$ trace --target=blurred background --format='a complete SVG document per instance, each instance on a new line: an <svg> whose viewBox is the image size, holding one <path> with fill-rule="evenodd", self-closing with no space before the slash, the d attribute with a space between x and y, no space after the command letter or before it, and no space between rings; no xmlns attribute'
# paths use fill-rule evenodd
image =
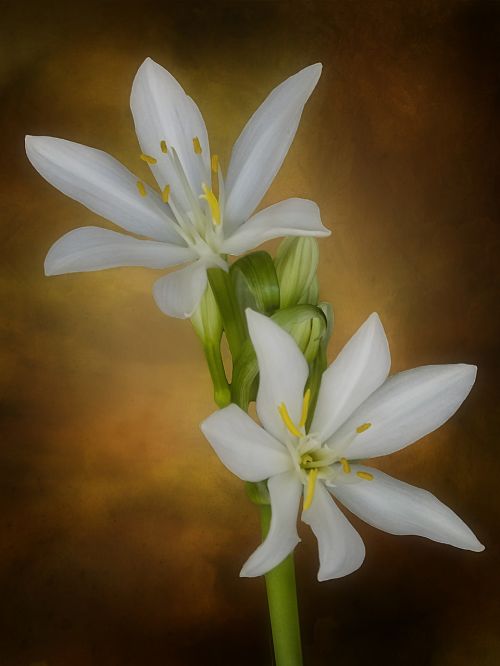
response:
<svg viewBox="0 0 500 666"><path fill-rule="evenodd" d="M332 237L321 242L320 295L335 305L336 325L330 352L332 358L372 310L380 313L390 341L394 371L429 363L476 362L480 368L474 391L451 422L416 445L379 462L383 470L433 492L469 523L487 548L483 554L464 552L417 538L385 535L353 519L368 547L363 569L339 581L317 583L317 547L306 528L296 558L306 665L405 664L423 666L497 665L500 661L498 586L498 298L497 133L500 3L475 0L319 1L53 2L3 3L0 69L2 141L1 344L1 414L0 665L5 666L168 666L270 664L269 637L263 580L238 579L239 568L259 542L258 511L245 497L241 482L224 469L198 431L198 423L214 409L202 352L189 323L165 318L152 301L151 285L161 272L135 268L44 278L43 259L51 244L66 231L85 224L110 225L50 187L31 167L24 154L25 133L59 136L108 151L150 183L147 166L141 163L129 107L130 86L139 64L149 55L171 71L199 105L208 125L212 145L226 168L231 146L249 116L274 86L303 66L322 60L324 75L306 108L295 142L263 205L294 195L317 200Z"/></svg>

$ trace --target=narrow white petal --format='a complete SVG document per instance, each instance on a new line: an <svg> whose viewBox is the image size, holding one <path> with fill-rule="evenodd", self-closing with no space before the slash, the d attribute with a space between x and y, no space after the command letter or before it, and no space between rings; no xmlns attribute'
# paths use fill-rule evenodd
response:
<svg viewBox="0 0 500 666"><path fill-rule="evenodd" d="M133 81L130 103L137 135L143 152L157 159L157 163L150 166L155 177L162 188L168 183L171 187L171 192L185 211L190 208L169 153L164 154L159 146L165 140L168 149L175 148L190 185L197 195L202 192L201 183L210 184L210 157L207 130L199 109L177 81L169 72L150 58L147 58L140 67ZM195 154L192 141L195 137L199 140L202 151L201 155Z"/></svg>
<svg viewBox="0 0 500 666"><path fill-rule="evenodd" d="M313 421L311 427L311 432L319 433L322 441L328 439L335 431L352 413L367 398L382 384L387 377L390 367L390 354L388 344L382 324L377 314L373 312L345 346L335 360L323 374Z"/></svg>
<svg viewBox="0 0 500 666"><path fill-rule="evenodd" d="M225 225L229 228L235 228L250 216L263 197L281 166L295 135L304 106L316 85L321 73L322 64L316 64L305 68L283 82L271 92L247 123L233 148L226 181Z"/></svg>
<svg viewBox="0 0 500 666"><path fill-rule="evenodd" d="M293 464L290 456L283 445L272 437L247 414L234 403L216 412L202 422L200 428L222 462L229 470L245 481L261 481L290 469Z"/></svg>
<svg viewBox="0 0 500 666"><path fill-rule="evenodd" d="M109 220L130 232L158 240L183 245L183 241L175 230L176 224L167 214L167 208L158 195L145 184L147 195L142 197L137 188L138 179L114 158L102 151L62 139L42 136L27 136L25 141L27 156L34 167L47 181L66 195L81 203L93 212Z"/></svg>
<svg viewBox="0 0 500 666"><path fill-rule="evenodd" d="M352 459L364 459L388 454L403 448L438 428L453 415L470 392L476 378L476 366L463 364L423 366L397 374L391 377L364 402L335 434L329 442L334 450L341 450L343 442L349 441L358 426L365 423L370 423L371 427L354 438L348 447L346 455Z"/></svg>
<svg viewBox="0 0 500 666"><path fill-rule="evenodd" d="M206 263L202 261L198 261L158 279L153 286L153 294L158 307L167 315L183 319L190 317L198 305L207 285Z"/></svg>
<svg viewBox="0 0 500 666"><path fill-rule="evenodd" d="M82 227L69 232L56 241L49 251L45 260L45 275L55 275L78 272L85 272L125 266L139 266L157 269L165 268L191 260L196 256L195 252L188 248L157 241L141 240L112 231L96 227Z"/></svg>
<svg viewBox="0 0 500 666"><path fill-rule="evenodd" d="M257 548L244 565L240 573L241 577L253 577L265 574L283 561L300 541L296 526L299 503L302 492L302 485L295 471L280 474L269 479L268 486L271 502L272 515L270 528L267 536L263 543Z"/></svg>
<svg viewBox="0 0 500 666"><path fill-rule="evenodd" d="M280 404L284 403L292 420L297 424L300 418L304 388L309 372L307 362L292 337L266 316L247 309L246 313L250 336L257 356L259 371L259 385L256 403L257 413L265 429L280 441L284 441L287 432L278 410Z"/></svg>
<svg viewBox="0 0 500 666"><path fill-rule="evenodd" d="M368 472L374 476L373 480L361 480L357 483L339 484L330 491L352 512L369 524L388 533L399 535L416 535L464 549L480 552L485 549L469 528L456 514L433 495L427 491L400 481L378 470L358 465L351 465L351 474L356 474L357 471Z"/></svg>
<svg viewBox="0 0 500 666"><path fill-rule="evenodd" d="M309 236L324 237L330 235L330 231L322 225L319 208L313 201L296 198L291 198L273 205L259 212L242 225L223 242L222 252L235 255L240 254L255 247L268 240L279 237L288 236Z"/></svg>
<svg viewBox="0 0 500 666"><path fill-rule="evenodd" d="M320 567L317 580L322 581L346 576L359 568L364 561L365 549L362 539L337 506L321 482L317 482L313 501L309 509L302 512L302 520L311 527L318 541Z"/></svg>

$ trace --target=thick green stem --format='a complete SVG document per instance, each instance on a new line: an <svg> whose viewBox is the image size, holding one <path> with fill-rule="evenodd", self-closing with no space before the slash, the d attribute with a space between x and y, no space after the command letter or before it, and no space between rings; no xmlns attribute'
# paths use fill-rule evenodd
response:
<svg viewBox="0 0 500 666"><path fill-rule="evenodd" d="M265 575L266 586L271 624L276 666L302 666L302 655L298 609L293 554L290 554L284 561ZM261 505L261 519L263 538L267 535L271 520L271 507L267 505Z"/></svg>

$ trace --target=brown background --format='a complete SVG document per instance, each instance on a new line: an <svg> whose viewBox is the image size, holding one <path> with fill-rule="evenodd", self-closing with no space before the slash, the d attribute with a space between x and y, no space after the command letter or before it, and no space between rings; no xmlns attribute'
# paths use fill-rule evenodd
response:
<svg viewBox="0 0 500 666"><path fill-rule="evenodd" d="M150 287L158 272L126 269L45 279L41 271L45 252L61 234L79 225L105 223L46 184L27 163L23 147L24 133L60 136L109 151L147 179L146 166L140 163L128 103L131 81L140 63L148 54L170 70L198 102L224 165L243 122L274 85L306 64L322 60L325 72L306 110L295 144L264 203L295 195L316 199L334 235L321 243L321 295L334 303L337 319L331 357L373 309L380 313L391 343L394 371L421 364L464 361L479 364L477 385L456 418L419 444L380 462L384 470L435 492L471 525L488 548L483 554L467 553L416 538L387 536L355 521L367 543L367 559L361 571L340 581L318 584L316 546L306 529L296 555L307 664L315 665L399 664L449 666L500 664L498 588L498 395L498 234L495 136L499 94L497 79L500 3L447 1L299 2L7 2L2 5L1 73L2 333L0 388L2 402L0 583L2 608L0 662L4 666L122 666L269 664L266 609L262 580L239 580L239 567L259 541L257 512L244 496L241 483L220 465L196 426L214 408L202 355L189 323L166 319L153 304Z"/></svg>

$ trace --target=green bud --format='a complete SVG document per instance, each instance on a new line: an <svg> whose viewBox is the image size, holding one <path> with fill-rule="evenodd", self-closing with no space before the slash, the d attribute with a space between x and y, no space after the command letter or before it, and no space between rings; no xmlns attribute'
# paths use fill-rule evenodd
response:
<svg viewBox="0 0 500 666"><path fill-rule="evenodd" d="M270 314L280 307L280 294L278 280L273 260L267 252L259 251L243 256L230 266L230 274L242 313L247 307L265 314Z"/></svg>
<svg viewBox="0 0 500 666"><path fill-rule="evenodd" d="M332 307L329 303L323 302L317 306L324 314L326 322L326 328L321 338L317 352L310 366L309 378L307 385L311 392L310 399L308 417L306 424L306 429L308 431L312 421L320 387L322 375L327 367L327 347L333 330L334 318Z"/></svg>
<svg viewBox="0 0 500 666"><path fill-rule="evenodd" d="M191 317L191 321L196 332L202 343L219 344L222 336L223 328L223 324L221 314L213 293L212 289L208 286L197 308Z"/></svg>
<svg viewBox="0 0 500 666"><path fill-rule="evenodd" d="M225 333L233 359L236 359L240 353L241 347L247 337L247 332L246 321L237 299L233 282L228 272L218 268L209 268L207 272L209 283L219 309L222 320Z"/></svg>
<svg viewBox="0 0 500 666"><path fill-rule="evenodd" d="M277 252L275 262L280 291L280 308L286 308L301 303L317 303L317 285L309 292L317 270L319 258L319 251L316 239L311 237L295 237L285 239L280 245ZM310 296L314 300L309 300Z"/></svg>
<svg viewBox="0 0 500 666"><path fill-rule="evenodd" d="M220 346L223 330L222 317L211 288L208 286L198 306L191 319L195 331L203 345L204 352L214 388L214 400L219 407L227 406L231 401L231 395L222 359Z"/></svg>

